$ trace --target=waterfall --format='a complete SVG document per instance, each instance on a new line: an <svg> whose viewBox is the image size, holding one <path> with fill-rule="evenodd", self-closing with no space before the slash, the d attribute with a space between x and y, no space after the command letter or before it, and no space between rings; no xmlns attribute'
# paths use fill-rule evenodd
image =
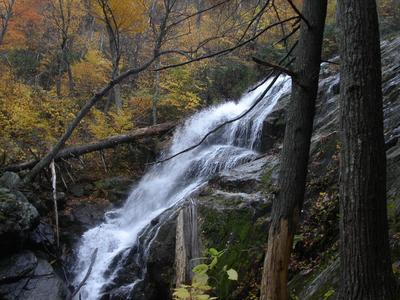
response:
<svg viewBox="0 0 400 300"><path fill-rule="evenodd" d="M171 160L159 165L154 165L131 191L130 195L122 207L106 213L104 223L85 232L82 237L77 252L77 261L73 270L76 276L73 284L78 284L84 277L89 267L91 254L98 248L98 254L91 273L80 293L83 299L93 300L100 299L105 287L113 281L122 265L122 261L128 259L133 247L141 247L142 256L135 258L142 269L138 278L132 278L132 282L122 287L130 295L128 299L135 299L135 286L141 282L145 275L145 264L138 261L145 260L147 250L152 240L156 236L158 227L150 226L152 220L158 217L167 210L193 194L215 174L251 160L258 156L257 150L260 146L263 122L282 95L288 93L290 88L290 78L281 75L272 88L249 114L239 120L224 127L210 136L202 145ZM168 157L189 147L199 142L204 135L218 125L242 114L250 108L271 82L272 78L252 91L246 94L237 102L232 101L202 110L187 120L173 135L171 146L160 157Z"/></svg>

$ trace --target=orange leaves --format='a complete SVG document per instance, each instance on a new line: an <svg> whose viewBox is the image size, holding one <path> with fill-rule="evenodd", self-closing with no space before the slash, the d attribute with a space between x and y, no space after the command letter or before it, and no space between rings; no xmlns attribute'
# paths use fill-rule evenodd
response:
<svg viewBox="0 0 400 300"><path fill-rule="evenodd" d="M40 40L39 38L43 32L44 26L43 10L47 0L16 0L14 7L14 12L9 24L8 32L5 39L4 44L4 48L32 48L37 47Z"/></svg>

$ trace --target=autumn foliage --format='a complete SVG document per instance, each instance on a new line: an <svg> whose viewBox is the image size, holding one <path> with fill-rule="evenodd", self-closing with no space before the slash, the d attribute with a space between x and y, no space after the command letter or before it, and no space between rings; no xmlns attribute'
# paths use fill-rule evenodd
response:
<svg viewBox="0 0 400 300"><path fill-rule="evenodd" d="M5 164L44 155L56 140L60 137L71 120L88 99L115 77L115 59L110 40L118 45L118 73L140 66L150 59L154 51L165 52L156 63L144 71L121 82L122 109L118 109L105 98L93 108L67 143L72 144L84 143L152 124L152 111L156 102L158 122L179 119L203 107L227 99L237 98L250 85L261 79L265 73L265 69L255 66L250 57L256 56L275 62L282 58L297 36L296 31L289 41L276 42L297 27L296 22L292 21L272 28L241 48L204 60L195 59L234 46L238 43L260 33L265 27L295 15L287 1L279 0L273 1L261 15L264 2L253 0L248 1L232 0L220 5L220 1L205 0L201 1L186 0L174 1L174 7L168 11L166 4L172 1L116 0L6 0L0 6L2 20L0 48L0 155L3 159L0 163ZM156 68L175 65L192 59L196 62L177 68L166 68L156 73ZM382 12L390 15L388 1L382 1ZM330 16L333 16L335 8L332 4ZM335 41L333 37L330 41L334 49ZM12 8L9 15L6 3ZM300 7L302 1L293 1Z"/></svg>

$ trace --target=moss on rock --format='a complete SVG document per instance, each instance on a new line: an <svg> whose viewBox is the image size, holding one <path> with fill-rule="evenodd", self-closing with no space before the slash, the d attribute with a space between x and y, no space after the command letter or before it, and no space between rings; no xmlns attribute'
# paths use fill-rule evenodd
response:
<svg viewBox="0 0 400 300"><path fill-rule="evenodd" d="M254 272L262 267L264 252L264 245L267 239L268 225L268 219L264 218L261 206L255 208L251 206L244 209L235 209L236 205L222 209L215 209L215 207L206 205L200 205L199 208L201 218L200 223L202 242L205 249L213 247L219 250L225 250L224 254L219 260L217 265L211 275L214 280L210 283L216 287L216 293L219 299L246 299L251 292L257 292L256 284L260 281L259 272ZM221 272L225 266L235 269L239 274L239 278L238 282L233 282L228 280L225 272Z"/></svg>

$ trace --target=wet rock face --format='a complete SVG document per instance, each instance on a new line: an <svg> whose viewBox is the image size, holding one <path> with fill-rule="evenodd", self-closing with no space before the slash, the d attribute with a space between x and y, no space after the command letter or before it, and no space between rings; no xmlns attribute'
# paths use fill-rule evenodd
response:
<svg viewBox="0 0 400 300"><path fill-rule="evenodd" d="M224 190L230 192L252 193L258 190L258 188L262 180L262 177L264 173L264 170L267 165L271 168L275 168L278 164L278 159L274 156L264 156L253 161L246 163L235 168L231 170L223 172L218 175L210 181L210 185L218 189ZM273 178L277 178L277 174L275 171Z"/></svg>
<svg viewBox="0 0 400 300"><path fill-rule="evenodd" d="M24 251L7 258L0 260L0 299L9 300L64 300L70 294L64 283L55 273L50 264L46 260L36 257L31 251Z"/></svg>
<svg viewBox="0 0 400 300"><path fill-rule="evenodd" d="M0 283L9 283L17 280L31 273L35 268L37 264L37 259L35 255L29 251L25 251L18 255L14 255L8 259L4 259L0 261Z"/></svg>
<svg viewBox="0 0 400 300"><path fill-rule="evenodd" d="M35 249L44 250L52 249L55 245L55 235L53 229L49 224L44 222L40 222L40 224L30 233L29 238L29 243L30 247Z"/></svg>
<svg viewBox="0 0 400 300"><path fill-rule="evenodd" d="M76 201L68 206L68 209L59 212L60 231L60 240L71 247L77 243L81 235L87 230L104 221L104 214L112 208L112 204L105 199L100 199Z"/></svg>
<svg viewBox="0 0 400 300"><path fill-rule="evenodd" d="M145 284L144 295L146 295L145 299L150 300L165 299L169 299L173 286L171 280L174 276L175 243L176 221L175 219L170 219L161 227L149 251L147 263L147 284Z"/></svg>
<svg viewBox="0 0 400 300"><path fill-rule="evenodd" d="M263 247L268 229L269 219L264 216L269 215L272 205L272 201L260 191L260 186L265 177L264 169L269 170L268 178L275 177L276 160L269 157L263 157L255 161L247 163L229 172L225 172L217 176L210 185L182 206L196 205L198 230L201 236L185 236L186 240L198 239L201 257L207 248L214 247L220 250L227 249L225 256L218 265L218 270L222 270L225 264L239 270L242 277L243 286L250 286L250 282L255 282L257 274L251 270L261 267L263 259ZM175 259L177 220L178 211L172 214L170 210L155 220L141 237L151 240L145 263L141 268L146 268L147 272L145 279L137 285L133 299L148 300L171 299L171 292L174 287L175 279ZM138 255L144 251L143 245L147 243L142 239L139 245L133 248L127 258L121 271L102 299L130 299L121 287L131 282L141 274L137 264L140 260ZM223 299L242 299L249 290L240 287L230 298L226 295L232 292L233 285L220 274L213 274L221 283L225 294L218 295ZM185 226L185 233L190 235L190 231ZM239 191L239 186L248 192ZM189 261L200 256L189 257ZM157 232L153 237L152 232Z"/></svg>
<svg viewBox="0 0 400 300"><path fill-rule="evenodd" d="M127 250L118 257L115 258L109 270L115 270L116 266L120 265L121 267L111 283L103 289L103 295L101 300L117 300L122 299L149 300L170 299L172 284L172 279L174 275L175 239L176 219L173 211L169 210L152 221L150 225L146 228L135 246ZM132 291L128 286L137 280L135 287ZM107 277L111 273L106 273Z"/></svg>
<svg viewBox="0 0 400 300"><path fill-rule="evenodd" d="M261 147L259 150L262 154L274 148L276 144L282 141L284 135L286 123L286 108L289 102L290 95L286 95L281 99L279 101L271 113L268 115L263 124L261 143Z"/></svg>
<svg viewBox="0 0 400 300"><path fill-rule="evenodd" d="M0 188L0 253L4 253L12 251L19 248L27 238L30 231L39 223L39 215L35 207L29 203L21 193L17 192L12 192L8 189L4 188Z"/></svg>

